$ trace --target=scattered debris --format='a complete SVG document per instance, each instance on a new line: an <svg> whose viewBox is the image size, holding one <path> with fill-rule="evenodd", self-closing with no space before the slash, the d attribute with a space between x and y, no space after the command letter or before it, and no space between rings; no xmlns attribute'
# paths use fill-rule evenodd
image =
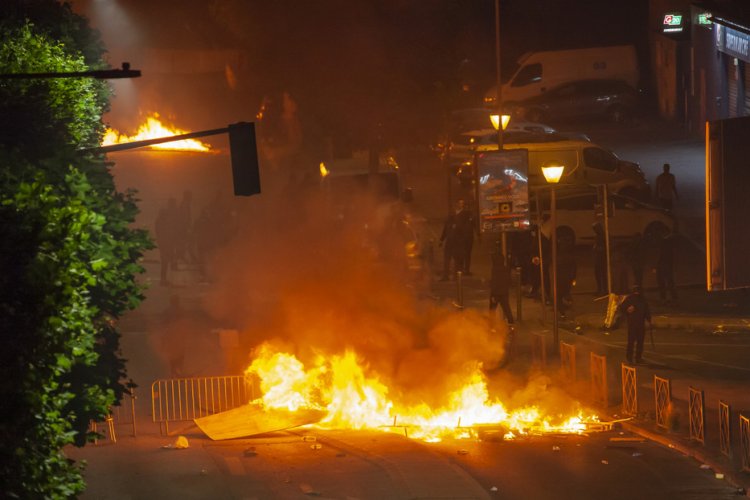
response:
<svg viewBox="0 0 750 500"><path fill-rule="evenodd" d="M603 459L602 461L601 459L601 463L605 465L608 465L609 464L608 460Z"/></svg>
<svg viewBox="0 0 750 500"><path fill-rule="evenodd" d="M499 491L497 490L499 489L495 486L492 486L490 489L490 491L495 492Z"/></svg>
<svg viewBox="0 0 750 500"><path fill-rule="evenodd" d="M639 437L613 437L608 439L610 440L608 441L615 442L645 442L645 438Z"/></svg>
<svg viewBox="0 0 750 500"><path fill-rule="evenodd" d="M631 455L634 457L639 457L643 455L643 454L639 452L635 452Z"/></svg>
<svg viewBox="0 0 750 500"><path fill-rule="evenodd" d="M201 472L200 470L201 475L207 475L208 473L209 472L205 469L201 469Z"/></svg>
<svg viewBox="0 0 750 500"><path fill-rule="evenodd" d="M724 479L724 474L722 473L716 473L715 475L716 479L720 479L720 480Z"/></svg>
<svg viewBox="0 0 750 500"><path fill-rule="evenodd" d="M174 448L177 449L186 449L189 447L189 443L186 437L181 435L179 436L178 436L174 444Z"/></svg>
<svg viewBox="0 0 750 500"><path fill-rule="evenodd" d="M560 451L560 447L556 445L552 446L552 451Z"/></svg>
<svg viewBox="0 0 750 500"><path fill-rule="evenodd" d="M318 450L322 448L322 445L318 443L314 443L316 444L313 444L309 447L313 450Z"/></svg>
<svg viewBox="0 0 750 500"><path fill-rule="evenodd" d="M710 466L707 464L701 464L700 467L702 469L710 469Z"/></svg>
<svg viewBox="0 0 750 500"><path fill-rule="evenodd" d="M316 436L310 435L306 435L302 437L302 440L306 442L314 442L317 440Z"/></svg>
<svg viewBox="0 0 750 500"><path fill-rule="evenodd" d="M347 455L343 452L339 452L334 456L339 457L344 457Z"/></svg>
<svg viewBox="0 0 750 500"><path fill-rule="evenodd" d="M468 450L463 449L459 449L457 452L457 454L462 455L467 455L469 453Z"/></svg>
<svg viewBox="0 0 750 500"><path fill-rule="evenodd" d="M256 453L255 447L250 447L246 449L245 449L243 453L244 456L246 457L250 457L257 456L257 451Z"/></svg>

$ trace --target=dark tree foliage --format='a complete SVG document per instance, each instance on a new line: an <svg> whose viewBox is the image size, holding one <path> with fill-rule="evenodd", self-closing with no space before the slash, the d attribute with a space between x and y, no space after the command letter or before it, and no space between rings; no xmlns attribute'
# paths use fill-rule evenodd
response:
<svg viewBox="0 0 750 500"><path fill-rule="evenodd" d="M134 277L143 270L137 262L151 244L145 231L130 228L137 211L133 192L118 193L103 157L82 150L98 145L103 127L100 119L109 102L107 84L91 79L54 79L0 80L0 342L0 469L0 489L5 497L34 498L59 498L75 496L84 489L80 468L65 457L62 450L69 444L85 445L89 420L103 420L110 406L118 403L127 387L125 360L121 357L116 320L142 300L141 290ZM6 0L0 3L0 73L81 71L101 66L102 47L84 19L73 14L68 6L51 0Z"/></svg>

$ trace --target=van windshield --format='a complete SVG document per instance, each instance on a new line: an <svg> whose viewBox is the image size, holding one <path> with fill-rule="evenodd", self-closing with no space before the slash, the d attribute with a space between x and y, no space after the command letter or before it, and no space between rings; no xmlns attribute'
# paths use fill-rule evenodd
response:
<svg viewBox="0 0 750 500"><path fill-rule="evenodd" d="M511 87L519 87L529 85L529 84L541 81L542 77L542 67L541 63L533 63L522 67L516 74L511 83Z"/></svg>

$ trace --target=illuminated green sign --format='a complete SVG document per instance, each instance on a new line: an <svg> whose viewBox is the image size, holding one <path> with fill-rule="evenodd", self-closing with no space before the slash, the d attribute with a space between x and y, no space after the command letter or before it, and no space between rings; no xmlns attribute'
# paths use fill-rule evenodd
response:
<svg viewBox="0 0 750 500"><path fill-rule="evenodd" d="M698 15L698 24L701 25L709 25L711 24L711 20L712 14L710 13L702 13Z"/></svg>
<svg viewBox="0 0 750 500"><path fill-rule="evenodd" d="M662 33L682 33L684 29L683 20L683 15L674 13L664 14Z"/></svg>

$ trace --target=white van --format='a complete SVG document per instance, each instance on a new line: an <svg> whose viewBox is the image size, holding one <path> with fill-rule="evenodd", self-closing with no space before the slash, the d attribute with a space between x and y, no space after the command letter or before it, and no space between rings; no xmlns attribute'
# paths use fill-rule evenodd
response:
<svg viewBox="0 0 750 500"><path fill-rule="evenodd" d="M504 149L528 149L528 186L539 186L547 184L541 169L543 165L556 164L565 166L560 183L574 185L599 185L606 184L612 192L635 199L646 200L650 198L650 187L638 164L622 160L610 151L592 142L580 140L552 140L546 141L504 144ZM497 150L497 144L479 145L475 150L476 155L486 151Z"/></svg>
<svg viewBox="0 0 750 500"><path fill-rule="evenodd" d="M507 83L502 85L502 103L517 102L541 94L550 89L564 83L581 80L601 79L622 80L635 89L638 85L639 75L635 46L630 45L578 49L534 52L525 53L518 61L519 68ZM484 100L486 106L496 106L497 90L494 86L486 94Z"/></svg>

